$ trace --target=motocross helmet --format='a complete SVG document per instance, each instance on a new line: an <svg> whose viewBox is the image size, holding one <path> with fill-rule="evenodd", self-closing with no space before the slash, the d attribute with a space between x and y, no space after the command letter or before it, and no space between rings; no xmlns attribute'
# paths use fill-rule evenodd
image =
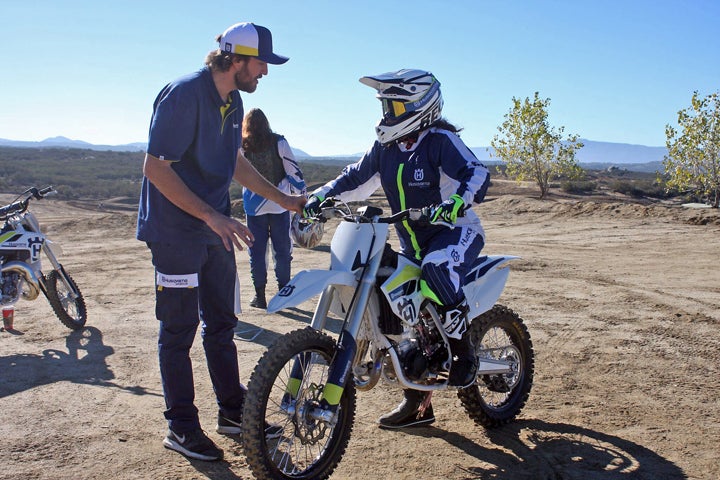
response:
<svg viewBox="0 0 720 480"><path fill-rule="evenodd" d="M382 102L383 116L376 128L377 137L381 144L387 145L412 133L423 129L440 119L442 110L443 102L440 89L440 83L430 72L413 69L405 69L397 71L359 78L360 82L377 90L377 98Z"/></svg>
<svg viewBox="0 0 720 480"><path fill-rule="evenodd" d="M323 223L315 221L311 222L303 218L295 212L291 220L290 233L292 239L297 246L308 249L313 248L319 244L322 238L324 232Z"/></svg>

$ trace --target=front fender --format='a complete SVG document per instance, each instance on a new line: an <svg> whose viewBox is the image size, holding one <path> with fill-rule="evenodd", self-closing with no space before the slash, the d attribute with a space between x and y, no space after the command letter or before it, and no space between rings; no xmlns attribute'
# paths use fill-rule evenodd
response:
<svg viewBox="0 0 720 480"><path fill-rule="evenodd" d="M290 282L277 293L268 303L267 312L274 313L283 309L296 306L318 294L322 293L328 285L340 285L353 287L357 287L357 280L353 272L333 270L304 270L297 273Z"/></svg>

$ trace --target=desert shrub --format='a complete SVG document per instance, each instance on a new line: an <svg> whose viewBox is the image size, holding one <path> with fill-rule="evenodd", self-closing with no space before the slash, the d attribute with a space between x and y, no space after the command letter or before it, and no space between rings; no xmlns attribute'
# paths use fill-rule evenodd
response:
<svg viewBox="0 0 720 480"><path fill-rule="evenodd" d="M98 151L83 149L0 147L0 189L5 193L18 193L31 186L43 187L47 185L53 185L58 193L57 199L106 198L126 196L139 197L142 175L143 152Z"/></svg>
<svg viewBox="0 0 720 480"><path fill-rule="evenodd" d="M597 183L593 181L585 180L580 180L576 181L568 180L561 183L560 189L564 192L572 194L587 194L593 192L597 187Z"/></svg>
<svg viewBox="0 0 720 480"><path fill-rule="evenodd" d="M664 186L657 182L653 181L634 181L616 180L618 181L611 182L609 186L610 190L619 193L638 198L646 197L657 198L667 198L669 194Z"/></svg>

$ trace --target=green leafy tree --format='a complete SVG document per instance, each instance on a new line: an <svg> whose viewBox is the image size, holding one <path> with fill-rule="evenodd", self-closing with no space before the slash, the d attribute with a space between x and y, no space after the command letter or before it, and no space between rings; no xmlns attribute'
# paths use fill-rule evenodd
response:
<svg viewBox="0 0 720 480"><path fill-rule="evenodd" d="M713 207L718 208L720 204L720 92L716 92L706 97L701 98L696 90L693 94L691 107L678 111L678 130L668 124L666 128L668 154L663 161L665 172L668 178L667 186L683 192L690 192L700 197L706 198Z"/></svg>
<svg viewBox="0 0 720 480"><path fill-rule="evenodd" d="M563 178L571 180L581 178L583 171L575 159L576 151L584 146L578 140L578 135L569 135L565 141L561 140L565 127L554 128L549 125L547 108L551 99L540 99L537 91L531 101L528 97L523 101L513 97L513 106L509 113L505 115L505 121L498 129L499 133L492 139L491 144L495 152L490 154L497 157L505 162L507 175L520 181L533 179L540 188L540 198L544 198L548 192L551 179Z"/></svg>

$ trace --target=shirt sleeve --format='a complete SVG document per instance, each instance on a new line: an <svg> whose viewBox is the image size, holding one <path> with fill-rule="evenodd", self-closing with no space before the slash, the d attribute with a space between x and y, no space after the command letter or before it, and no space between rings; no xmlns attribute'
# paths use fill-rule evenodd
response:
<svg viewBox="0 0 720 480"><path fill-rule="evenodd" d="M313 193L321 193L324 197L331 196L336 197L345 202L365 200L373 194L381 185L381 179L378 166L378 159L377 150L379 143L377 143L356 163L346 166L338 177L319 189Z"/></svg>
<svg viewBox="0 0 720 480"><path fill-rule="evenodd" d="M479 202L483 197L488 187L490 178L488 169L482 164L456 134L446 131L438 131L446 135L441 150L441 167L444 174L448 177L448 181L441 185L441 195L444 200L455 194L461 197L467 206Z"/></svg>
<svg viewBox="0 0 720 480"><path fill-rule="evenodd" d="M189 94L181 85L168 84L160 93L155 102L153 116L151 121L147 151L151 155L164 160L179 161L195 139L197 112L198 106L194 95Z"/></svg>
<svg viewBox="0 0 720 480"><path fill-rule="evenodd" d="M289 144L285 138L280 138L278 141L278 152L283 161L283 166L286 173L286 179L289 184L291 193L297 193L303 195L305 195L307 191L303 175L301 170Z"/></svg>

